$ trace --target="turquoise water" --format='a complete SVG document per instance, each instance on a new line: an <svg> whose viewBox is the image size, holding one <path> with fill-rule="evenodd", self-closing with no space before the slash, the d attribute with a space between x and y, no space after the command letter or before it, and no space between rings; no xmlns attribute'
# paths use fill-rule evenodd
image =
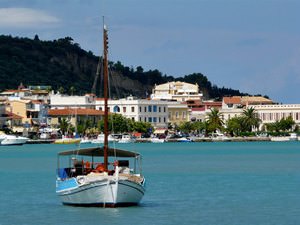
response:
<svg viewBox="0 0 300 225"><path fill-rule="evenodd" d="M111 209L95 208L86 208L63 206L55 194L56 152L71 149L76 146L66 145L42 145L0 146L0 225L11 225L60 224L69 225L86 224L90 225L97 224L137 224L141 225L158 224L170 225L177 224L230 225L281 225L300 224L300 142L250 142L246 143L176 143L120 145L127 149L133 149L143 154L143 168L147 181L147 191L140 206L136 207Z"/></svg>

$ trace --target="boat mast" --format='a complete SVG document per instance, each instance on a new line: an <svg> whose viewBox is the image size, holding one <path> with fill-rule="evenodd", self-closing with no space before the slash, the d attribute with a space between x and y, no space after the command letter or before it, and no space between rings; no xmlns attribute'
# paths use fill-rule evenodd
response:
<svg viewBox="0 0 300 225"><path fill-rule="evenodd" d="M108 169L108 55L108 32L104 23L103 28L103 62L104 74L103 72L104 78L103 82L104 84L104 168L106 172ZM103 19L103 24L104 22L104 17Z"/></svg>

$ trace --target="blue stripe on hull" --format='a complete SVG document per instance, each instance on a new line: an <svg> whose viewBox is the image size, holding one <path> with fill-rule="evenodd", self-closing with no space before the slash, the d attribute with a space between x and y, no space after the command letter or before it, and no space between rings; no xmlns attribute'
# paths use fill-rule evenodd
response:
<svg viewBox="0 0 300 225"><path fill-rule="evenodd" d="M133 202L119 203L91 203L83 204L75 203L77 204L69 203L65 203L63 202L64 205L72 206L77 207L103 207L110 208L123 207L136 206L140 203Z"/></svg>

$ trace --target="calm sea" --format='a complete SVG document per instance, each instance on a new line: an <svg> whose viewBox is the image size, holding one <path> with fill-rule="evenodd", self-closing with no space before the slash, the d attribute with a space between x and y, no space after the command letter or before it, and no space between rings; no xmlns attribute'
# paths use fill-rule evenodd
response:
<svg viewBox="0 0 300 225"><path fill-rule="evenodd" d="M181 143L141 144L121 145L126 149L132 149L143 154L143 168L147 181L147 191L140 206L135 207L111 209L70 207L62 205L55 193L55 176L57 152L77 148L72 145L29 145L6 147L0 145L0 225L54 225L58 224L69 225L85 224L89 225L108 224L128 225L135 224L141 225L158 224L170 225L179 224L227 225L300 225L300 142L247 142L243 143Z"/></svg>

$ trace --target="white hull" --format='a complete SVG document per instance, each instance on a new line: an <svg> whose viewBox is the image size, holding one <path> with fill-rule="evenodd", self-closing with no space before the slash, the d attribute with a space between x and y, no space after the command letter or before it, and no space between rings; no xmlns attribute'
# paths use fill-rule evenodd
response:
<svg viewBox="0 0 300 225"><path fill-rule="evenodd" d="M118 178L114 176L106 176L101 179L96 179L90 182L85 182L85 180L88 180L87 176L81 176L78 180L82 179L82 184L78 184L75 178L73 178L73 186L66 189L61 190L57 190L57 193L61 199L62 203L67 205L84 206L96 206L113 207L124 206L137 205L141 200L143 196L145 191L144 186L135 182Z"/></svg>
<svg viewBox="0 0 300 225"><path fill-rule="evenodd" d="M164 143L165 140L163 139L156 138L152 138L151 141L153 143Z"/></svg>
<svg viewBox="0 0 300 225"><path fill-rule="evenodd" d="M21 145L27 142L27 140L29 140L28 138L15 136L16 135L6 135L5 139L1 141L1 145Z"/></svg>

